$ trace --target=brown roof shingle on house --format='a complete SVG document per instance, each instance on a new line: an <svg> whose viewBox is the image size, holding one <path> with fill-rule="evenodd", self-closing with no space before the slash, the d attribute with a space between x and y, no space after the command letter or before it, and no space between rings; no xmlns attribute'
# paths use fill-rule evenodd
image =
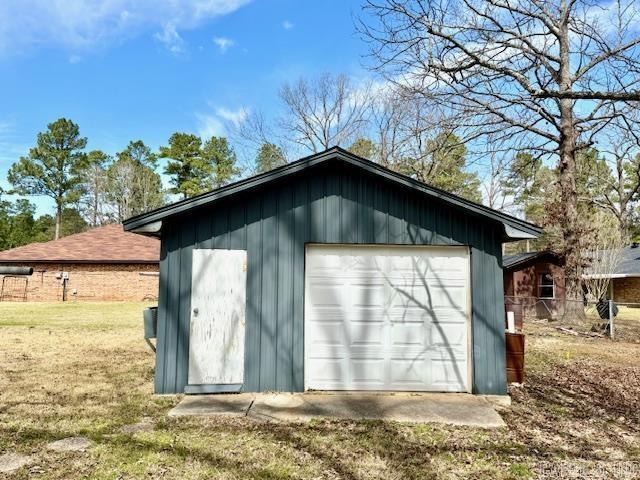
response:
<svg viewBox="0 0 640 480"><path fill-rule="evenodd" d="M51 241L30 244L0 252L0 264L13 263L42 262L69 263L159 263L160 241L154 238L131 233L124 231L121 224L113 224L92 229L85 232L72 235Z"/></svg>

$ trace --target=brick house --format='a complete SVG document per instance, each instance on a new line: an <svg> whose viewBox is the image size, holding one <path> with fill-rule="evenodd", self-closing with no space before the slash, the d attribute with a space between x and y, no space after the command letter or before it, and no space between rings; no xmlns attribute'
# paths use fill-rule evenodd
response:
<svg viewBox="0 0 640 480"><path fill-rule="evenodd" d="M621 249L620 260L614 272L610 276L609 292L612 299L619 303L636 303L640 304L640 244L634 243Z"/></svg>
<svg viewBox="0 0 640 480"><path fill-rule="evenodd" d="M516 318L516 323L520 324L522 314L533 315L540 317L553 317L563 306L565 294L564 268L558 256L548 251L539 251L503 256L503 275L505 302L506 311L514 311Z"/></svg>
<svg viewBox="0 0 640 480"><path fill-rule="evenodd" d="M125 232L120 224L111 224L49 242L35 243L0 252L0 267L32 267L34 272L30 275L0 275L0 300L55 301L84 300L114 300L119 301L153 299L157 298L160 249L160 243L157 239Z"/></svg>

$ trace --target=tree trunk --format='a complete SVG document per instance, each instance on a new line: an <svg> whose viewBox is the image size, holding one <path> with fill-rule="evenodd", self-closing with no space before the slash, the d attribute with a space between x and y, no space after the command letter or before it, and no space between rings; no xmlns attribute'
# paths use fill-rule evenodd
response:
<svg viewBox="0 0 640 480"><path fill-rule="evenodd" d="M92 227L97 227L98 215L98 211L97 213L99 202L97 190L97 187L95 187L93 199L93 203L92 222Z"/></svg>
<svg viewBox="0 0 640 480"><path fill-rule="evenodd" d="M561 213L560 224L563 243L562 247L565 264L565 287L566 301L565 314L582 317L584 313L582 302L582 286L581 281L582 269L579 226L578 199L576 187L576 131L573 110L575 101L563 97L559 102L560 121L559 166L560 175L559 179L561 192ZM561 62L559 73L559 92L568 92L572 90L573 78L570 68L569 28L566 22L560 27L559 50ZM563 11L567 6L563 3Z"/></svg>
<svg viewBox="0 0 640 480"><path fill-rule="evenodd" d="M55 231L54 240L59 240L61 222L62 212L62 205L58 203L56 207Z"/></svg>
<svg viewBox="0 0 640 480"><path fill-rule="evenodd" d="M576 169L575 152L575 139L573 135L562 133L560 147L560 181L562 209L562 217L560 222L562 235L565 265L565 283L567 304L566 309L567 313L575 314L576 313L583 314L581 277L582 273L579 219L575 178Z"/></svg>
<svg viewBox="0 0 640 480"><path fill-rule="evenodd" d="M630 239L631 223L628 212L628 202L625 200L621 200L620 205L620 213L618 217L620 240L623 247ZM623 198L621 195L619 198Z"/></svg>

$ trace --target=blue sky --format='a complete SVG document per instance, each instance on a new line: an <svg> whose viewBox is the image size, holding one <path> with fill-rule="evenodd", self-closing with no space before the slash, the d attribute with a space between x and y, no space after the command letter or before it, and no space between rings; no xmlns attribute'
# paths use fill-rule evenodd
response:
<svg viewBox="0 0 640 480"><path fill-rule="evenodd" d="M7 187L6 173L11 164L26 153L46 124L60 117L67 117L79 124L83 135L89 138L88 149L101 149L113 155L131 140L141 139L154 149L163 144L174 131L186 131L208 135L225 133L225 126L246 111L263 111L266 116L275 115L279 106L277 92L283 82L328 71L346 73L358 79L370 75L363 66L367 46L356 36L353 17L359 14L360 0L295 1L291 0L108 0L9 0L0 4L0 186ZM51 203L46 199L32 197L40 213L51 213Z"/></svg>

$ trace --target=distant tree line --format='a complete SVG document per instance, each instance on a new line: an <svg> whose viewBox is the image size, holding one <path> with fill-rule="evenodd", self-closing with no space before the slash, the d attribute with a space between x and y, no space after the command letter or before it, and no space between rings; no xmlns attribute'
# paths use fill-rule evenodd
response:
<svg viewBox="0 0 640 480"><path fill-rule="evenodd" d="M10 167L7 178L13 188L0 192L0 251L36 241L47 241L105 224L117 222L164 205L172 193L185 199L231 182L241 174L235 152L225 137L214 137L204 140L194 134L174 133L169 139L167 145L154 152L141 140L132 141L121 151L112 156L100 150L87 150L88 138L81 136L79 126L69 119L61 118L48 125L46 130L38 134L35 146ZM6 195L33 196L46 196L52 200L55 208L54 215L35 216L35 205L26 198L9 201ZM160 158L166 159L164 172L172 186L166 190L163 186L158 163ZM265 151L264 168L269 168L275 160Z"/></svg>

